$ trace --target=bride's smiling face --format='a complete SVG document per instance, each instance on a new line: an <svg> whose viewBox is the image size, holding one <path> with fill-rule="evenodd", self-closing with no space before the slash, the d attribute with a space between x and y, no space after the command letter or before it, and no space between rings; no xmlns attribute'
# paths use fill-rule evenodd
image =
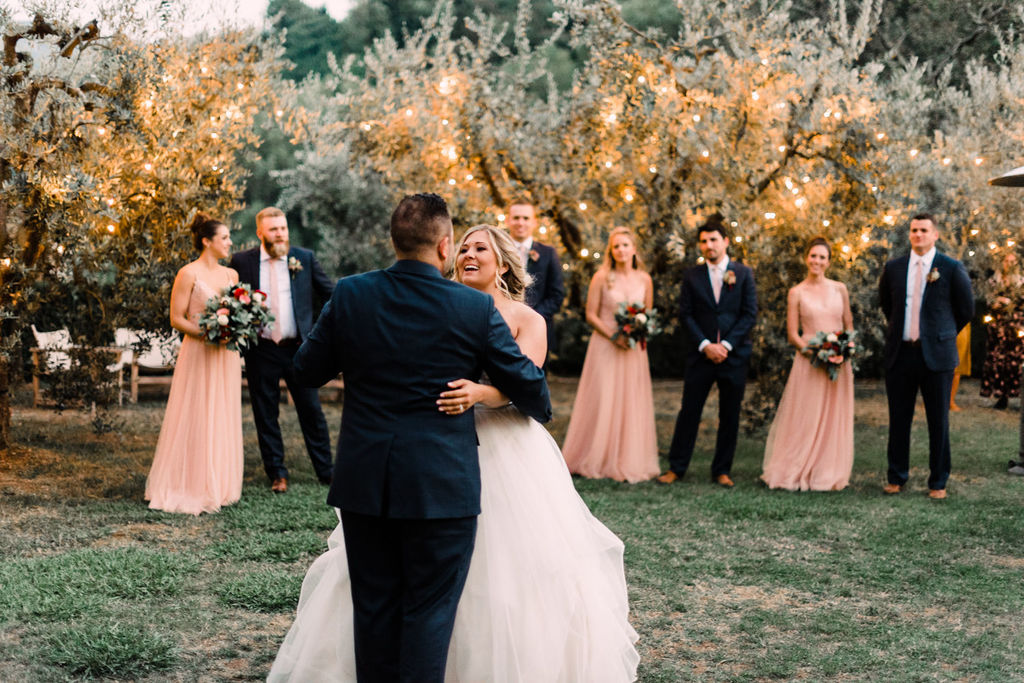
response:
<svg viewBox="0 0 1024 683"><path fill-rule="evenodd" d="M456 271L459 279L462 283L482 291L489 291L496 288L497 258L486 232L482 230L471 234L464 239L456 257ZM503 271L508 269L506 265Z"/></svg>

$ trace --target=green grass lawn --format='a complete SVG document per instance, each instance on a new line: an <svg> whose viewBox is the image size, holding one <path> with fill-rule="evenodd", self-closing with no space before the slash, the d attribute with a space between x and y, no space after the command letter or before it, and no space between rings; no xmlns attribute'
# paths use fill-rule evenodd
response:
<svg viewBox="0 0 1024 683"><path fill-rule="evenodd" d="M989 410L971 381L961 388L962 413L951 415L954 471L946 502L926 499L927 458L923 411L918 411L909 491L884 498L885 403L876 383L859 383L854 474L850 489L836 493L768 492L757 484L764 437L742 435L734 469L735 490L723 490L707 481L716 412L710 404L690 476L673 486L577 480L577 488L597 516L624 540L633 622L640 635L640 681L825 680L1000 681L1024 679L1024 479L1003 473L1017 449L1017 413ZM245 405L246 479L241 502L218 513L195 518L148 511L141 498L159 427L163 403L152 400L112 413L108 433L97 435L81 414L16 408L14 421L19 446L0 463L0 681L56 681L98 678L155 681L259 680L264 677L292 618L304 571L325 545L336 520L306 458L292 409L282 406L292 486L283 497L270 494L258 457L249 409ZM657 382L659 443L667 450L681 388L680 382ZM566 428L576 382L558 379L552 382L557 417L550 429L560 441ZM328 404L328 421L336 430L341 407Z"/></svg>

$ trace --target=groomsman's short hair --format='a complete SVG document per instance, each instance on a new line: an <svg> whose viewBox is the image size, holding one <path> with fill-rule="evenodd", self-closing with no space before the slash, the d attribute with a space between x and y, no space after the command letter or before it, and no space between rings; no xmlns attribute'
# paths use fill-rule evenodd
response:
<svg viewBox="0 0 1024 683"><path fill-rule="evenodd" d="M451 229L452 225L448 208L443 198L433 193L420 193L405 196L392 214L390 224L390 235L396 251L405 255L413 255L434 247Z"/></svg>
<svg viewBox="0 0 1024 683"><path fill-rule="evenodd" d="M912 216L911 220L927 220L931 222L933 226L937 227L937 222L932 214L928 212L922 212Z"/></svg>
<svg viewBox="0 0 1024 683"><path fill-rule="evenodd" d="M709 232L718 232L723 238L728 239L729 235L722 214L716 212L712 214L698 227L696 235L699 241L700 233Z"/></svg>
<svg viewBox="0 0 1024 683"><path fill-rule="evenodd" d="M534 202L529 198L525 196L521 195L513 198L508 204L508 208L519 205L524 205L533 207L536 211L536 206Z"/></svg>
<svg viewBox="0 0 1024 683"><path fill-rule="evenodd" d="M285 216L285 212L276 207L271 206L265 208L258 212L255 218L255 221L258 227L263 219L274 217Z"/></svg>

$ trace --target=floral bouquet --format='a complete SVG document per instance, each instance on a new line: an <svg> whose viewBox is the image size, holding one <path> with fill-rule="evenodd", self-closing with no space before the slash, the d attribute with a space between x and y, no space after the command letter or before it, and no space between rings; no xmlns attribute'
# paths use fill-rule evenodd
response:
<svg viewBox="0 0 1024 683"><path fill-rule="evenodd" d="M829 376L830 380L835 381L838 377L840 369L843 363L852 360L863 349L856 341L857 334L853 329L831 333L820 331L810 340L805 348L809 352L812 365L824 368Z"/></svg>
<svg viewBox="0 0 1024 683"><path fill-rule="evenodd" d="M639 303L628 304L623 302L618 305L618 309L615 315L615 319L618 329L611 339L613 341L622 336L626 337L632 349L639 343L641 349L646 349L648 339L654 336L662 331L658 319L658 313L656 309L647 310L643 304Z"/></svg>
<svg viewBox="0 0 1024 683"><path fill-rule="evenodd" d="M223 289L220 294L209 299L198 323L203 336L209 343L218 344L223 343L229 350L244 351L257 341L260 329L271 325L274 318L265 302L267 294L247 284L241 283Z"/></svg>

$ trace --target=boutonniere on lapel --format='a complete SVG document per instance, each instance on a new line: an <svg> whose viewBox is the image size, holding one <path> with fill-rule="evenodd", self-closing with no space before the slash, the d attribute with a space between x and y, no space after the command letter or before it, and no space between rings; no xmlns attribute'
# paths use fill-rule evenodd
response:
<svg viewBox="0 0 1024 683"><path fill-rule="evenodd" d="M297 258L293 257L288 258L287 266L291 276L293 280L297 273L303 270L303 267L301 263Z"/></svg>
<svg viewBox="0 0 1024 683"><path fill-rule="evenodd" d="M934 283L940 279L940 274L937 268L933 267L926 277L927 283Z"/></svg>
<svg viewBox="0 0 1024 683"><path fill-rule="evenodd" d="M528 254L530 260L534 262L538 261L539 257L539 253L535 250L531 249Z"/></svg>
<svg viewBox="0 0 1024 683"><path fill-rule="evenodd" d="M736 276L734 271L730 270L726 270L726 271L723 275L723 283L727 285L731 289L735 285L736 281Z"/></svg>

